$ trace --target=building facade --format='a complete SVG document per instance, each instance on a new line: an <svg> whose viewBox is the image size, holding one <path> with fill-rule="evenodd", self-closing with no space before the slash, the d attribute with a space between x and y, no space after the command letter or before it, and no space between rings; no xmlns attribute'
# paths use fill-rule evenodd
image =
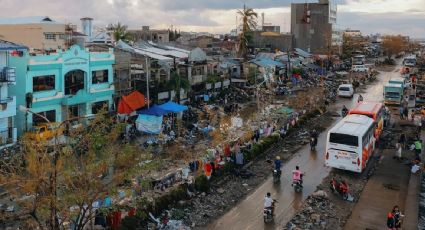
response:
<svg viewBox="0 0 425 230"><path fill-rule="evenodd" d="M65 24L53 21L50 17L27 17L23 18L16 18L0 19L0 37L5 40L27 46L35 51L53 51L57 49L66 49L66 41L67 39L65 31Z"/></svg>
<svg viewBox="0 0 425 230"><path fill-rule="evenodd" d="M166 43L170 42L169 30L152 30L147 26L143 26L142 30L138 29L128 30L129 33L134 37L135 41L141 41L139 40L146 41L151 41L157 43Z"/></svg>
<svg viewBox="0 0 425 230"><path fill-rule="evenodd" d="M9 66L9 60L12 55L22 55L27 48L23 46L2 40L0 40L0 149L7 147L16 143L17 137L17 130L14 125L15 118L16 114L16 97L11 95L9 91L9 87L16 84L16 72L15 68Z"/></svg>
<svg viewBox="0 0 425 230"><path fill-rule="evenodd" d="M291 32L294 36L295 43L294 47L302 49L312 53L325 54L329 53L336 40L334 37L338 35L332 31L336 30L337 10L336 5L331 3L330 0L319 0L319 3L307 3L291 4Z"/></svg>
<svg viewBox="0 0 425 230"><path fill-rule="evenodd" d="M22 105L30 109L31 112L40 114L44 116L51 122L61 122L72 119L80 120L84 118L90 117L95 114L101 109L105 107L111 108L113 101L114 88L113 79L113 65L115 61L113 50L111 49L107 52L89 52L75 45L68 50L63 52L59 50L57 53L39 56L30 56L27 52L21 57L12 57L10 60L10 65L16 68L16 85L10 87L10 92L16 96L16 103L18 107ZM17 111L15 124L18 132L18 136L30 128L45 122L45 121L38 116L28 113Z"/></svg>

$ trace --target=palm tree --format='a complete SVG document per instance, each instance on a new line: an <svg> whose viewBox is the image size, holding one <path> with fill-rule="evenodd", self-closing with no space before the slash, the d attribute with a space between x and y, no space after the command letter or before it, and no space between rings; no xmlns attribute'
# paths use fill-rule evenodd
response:
<svg viewBox="0 0 425 230"><path fill-rule="evenodd" d="M107 27L111 30L112 30L114 39L116 41L123 40L124 42L128 42L133 40L133 36L127 31L128 26L121 24L119 21L117 24L113 25L112 24Z"/></svg>
<svg viewBox="0 0 425 230"><path fill-rule="evenodd" d="M191 86L188 80L184 78L183 78L175 71L173 71L172 74L171 78L168 82L167 84L169 88L175 91L177 100L177 103L180 103L180 89L184 89L187 92L190 88Z"/></svg>
<svg viewBox="0 0 425 230"><path fill-rule="evenodd" d="M249 36L249 32L254 30L255 29L257 25L257 21L256 20L258 15L257 14L252 8L247 8L244 4L244 9L237 12L241 17L242 23L242 32L239 37L239 48L238 53L240 57L242 57L246 58L248 48Z"/></svg>

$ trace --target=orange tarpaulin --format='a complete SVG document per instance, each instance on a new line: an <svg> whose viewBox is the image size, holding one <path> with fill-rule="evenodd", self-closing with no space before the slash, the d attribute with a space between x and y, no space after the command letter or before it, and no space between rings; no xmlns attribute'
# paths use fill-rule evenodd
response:
<svg viewBox="0 0 425 230"><path fill-rule="evenodd" d="M130 94L126 96L122 96L118 106L118 113L121 114L129 114L135 111L136 110L141 108L145 106L145 99L144 95L137 91L135 91Z"/></svg>

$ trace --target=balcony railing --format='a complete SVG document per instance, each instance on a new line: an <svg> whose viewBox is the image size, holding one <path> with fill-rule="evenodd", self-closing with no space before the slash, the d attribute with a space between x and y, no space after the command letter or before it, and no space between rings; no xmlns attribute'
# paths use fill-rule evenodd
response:
<svg viewBox="0 0 425 230"><path fill-rule="evenodd" d="M0 82L15 82L16 80L16 70L15 68L7 67L2 68L4 69L0 69Z"/></svg>
<svg viewBox="0 0 425 230"><path fill-rule="evenodd" d="M0 104L5 104L9 103L13 101L13 97L8 97L6 98L0 98Z"/></svg>

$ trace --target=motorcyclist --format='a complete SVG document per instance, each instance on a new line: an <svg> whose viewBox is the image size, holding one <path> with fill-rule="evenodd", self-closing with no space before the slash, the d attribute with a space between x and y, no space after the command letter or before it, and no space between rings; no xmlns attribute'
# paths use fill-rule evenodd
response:
<svg viewBox="0 0 425 230"><path fill-rule="evenodd" d="M359 94L358 99L358 103L363 101L363 98L361 94Z"/></svg>
<svg viewBox="0 0 425 230"><path fill-rule="evenodd" d="M265 197L264 200L264 207L265 209L269 209L273 212L271 213L274 214L274 199L271 198L271 196L270 192L268 192Z"/></svg>
<svg viewBox="0 0 425 230"><path fill-rule="evenodd" d="M348 110L346 106L344 105L343 104L342 113L343 118L344 117L348 114Z"/></svg>
<svg viewBox="0 0 425 230"><path fill-rule="evenodd" d="M296 182L300 182L300 186L303 187L302 184L303 180L302 182L302 177L303 175L301 171L299 170L299 166L296 166L292 173L293 175L292 180L293 178L293 183L291 184L294 184Z"/></svg>
<svg viewBox="0 0 425 230"><path fill-rule="evenodd" d="M280 157L281 156L276 156L276 158L274 162L274 167L276 168L273 168L277 171L279 176L281 175L282 160L281 162Z"/></svg>
<svg viewBox="0 0 425 230"><path fill-rule="evenodd" d="M317 131L318 130L313 129L311 133L310 132L310 137L314 139L314 143L312 144L317 145L317 142L319 134Z"/></svg>

